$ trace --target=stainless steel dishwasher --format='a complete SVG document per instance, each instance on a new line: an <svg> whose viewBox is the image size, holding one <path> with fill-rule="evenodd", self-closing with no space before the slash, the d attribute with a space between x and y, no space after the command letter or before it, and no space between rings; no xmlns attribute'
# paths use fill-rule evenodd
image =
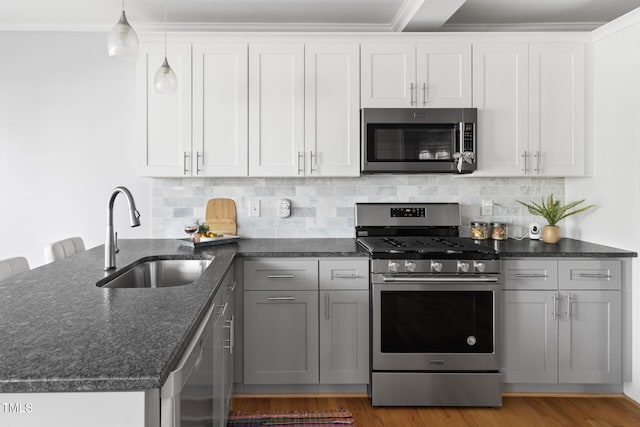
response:
<svg viewBox="0 0 640 427"><path fill-rule="evenodd" d="M175 370L170 373L160 392L161 402L161 427L184 427L211 426L214 422L214 368L213 345L215 316L214 314L215 304L212 304L179 362Z"/></svg>

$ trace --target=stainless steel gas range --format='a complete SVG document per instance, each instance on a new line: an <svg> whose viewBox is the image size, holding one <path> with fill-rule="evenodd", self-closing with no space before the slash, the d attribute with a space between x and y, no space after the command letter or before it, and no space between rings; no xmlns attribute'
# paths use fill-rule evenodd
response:
<svg viewBox="0 0 640 427"><path fill-rule="evenodd" d="M358 243L371 253L371 321L372 341L370 394L373 406L501 406L502 385L500 371L500 259L496 252L469 239L459 237L460 217L458 204L433 204L357 203L356 208L356 233Z"/></svg>

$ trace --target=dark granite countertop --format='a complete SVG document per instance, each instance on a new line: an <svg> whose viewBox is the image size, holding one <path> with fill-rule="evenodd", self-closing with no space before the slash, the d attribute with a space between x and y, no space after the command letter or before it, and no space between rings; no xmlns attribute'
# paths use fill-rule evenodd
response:
<svg viewBox="0 0 640 427"><path fill-rule="evenodd" d="M630 251L569 238L562 238L558 243L554 244L545 243L541 240L531 240L527 238L522 240L510 239L503 241L486 240L484 241L474 241L478 244L491 247L499 252L502 258L515 257L545 257L582 258L586 257L605 258L613 257L617 258L622 257L637 257L638 253Z"/></svg>
<svg viewBox="0 0 640 427"><path fill-rule="evenodd" d="M40 267L0 282L0 393L21 392L97 391L136 390L159 388L177 363L213 298L219 284L237 256L368 256L352 239L245 239L236 243L193 250L179 245L176 240L166 239L123 240L118 242L121 250L117 257L117 267L122 268L143 257L158 256L215 258L211 266L191 285L151 289L107 289L95 287L95 283L104 277L104 246L96 247L73 257Z"/></svg>
<svg viewBox="0 0 640 427"><path fill-rule="evenodd" d="M0 282L0 392L115 391L159 388L177 363L212 300L221 281L236 257L258 257L271 256L294 257L369 256L353 239L242 239L236 243L193 250L179 245L176 240L162 239L121 240L117 263L120 269L146 256L158 256L215 258L211 266L192 285L152 289L105 289L96 287L95 283L105 277L103 246L96 247L73 257L40 267ZM566 238L554 245L534 241L510 239L502 242L486 241L478 243L495 247L503 257L636 257L637 253Z"/></svg>

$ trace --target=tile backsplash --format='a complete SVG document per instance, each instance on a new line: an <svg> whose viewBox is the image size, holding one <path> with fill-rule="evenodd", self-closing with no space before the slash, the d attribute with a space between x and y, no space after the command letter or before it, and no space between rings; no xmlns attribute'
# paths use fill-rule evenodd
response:
<svg viewBox="0 0 640 427"><path fill-rule="evenodd" d="M244 237L354 237L354 202L460 202L462 227L461 236L469 236L469 223L474 220L507 222L510 237L516 237L525 233L529 224L534 221L544 224L544 218L531 216L517 201L539 200L550 193L564 201L564 178L495 178L463 177L451 175L369 175L355 178L158 178L152 180L152 236L158 238L186 237L182 228L196 219L204 220L207 199L219 197L230 198L236 202L238 234ZM283 219L276 216L279 199L291 200L291 216ZM491 199L495 204L492 216L481 216L481 201ZM249 217L249 200L260 200L260 217Z"/></svg>

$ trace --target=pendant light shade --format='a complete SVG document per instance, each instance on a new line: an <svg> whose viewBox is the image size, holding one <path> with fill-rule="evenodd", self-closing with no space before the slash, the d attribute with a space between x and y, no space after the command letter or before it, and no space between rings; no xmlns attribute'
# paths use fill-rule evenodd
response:
<svg viewBox="0 0 640 427"><path fill-rule="evenodd" d="M110 33L108 37L108 53L110 57L125 61L136 61L138 54L138 38L136 33L127 20L124 9L124 1L123 4L123 9L119 20Z"/></svg>
<svg viewBox="0 0 640 427"><path fill-rule="evenodd" d="M177 79L176 75L169 65L166 56L165 57L163 63L156 73L155 78L155 87L157 92L161 94L171 94L177 92Z"/></svg>
<svg viewBox="0 0 640 427"><path fill-rule="evenodd" d="M161 94L172 94L177 92L177 79L176 75L169 65L167 58L167 0L165 0L164 39L164 60L161 66L156 73L154 80L156 91Z"/></svg>

